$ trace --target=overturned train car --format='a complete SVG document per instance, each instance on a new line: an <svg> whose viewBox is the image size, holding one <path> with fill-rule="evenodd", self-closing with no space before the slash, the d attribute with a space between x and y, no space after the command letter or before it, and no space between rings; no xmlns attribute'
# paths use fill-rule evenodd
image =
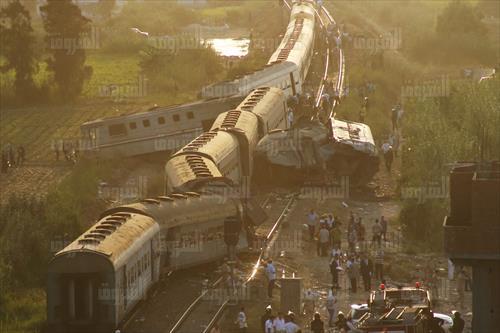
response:
<svg viewBox="0 0 500 333"><path fill-rule="evenodd" d="M226 255L226 246L224 242L224 227L228 220L241 223L241 208L238 202L219 196L186 193L147 199L137 203L113 208L103 213L98 222L56 255L49 264L47 292L47 319L50 332L112 332L130 313L140 300L144 299L150 290L165 272L185 268L219 259ZM237 247L241 249L247 247L245 226L243 225Z"/></svg>
<svg viewBox="0 0 500 333"><path fill-rule="evenodd" d="M379 161L378 152L369 127L365 124L340 120L331 118L329 128L318 121L302 120L289 130L283 131L276 131L265 136L256 147L255 162L256 174L260 176L254 180L263 183L294 183L299 184L323 174L331 174L342 177L349 177L350 185L361 185L367 183L375 174L378 170Z"/></svg>

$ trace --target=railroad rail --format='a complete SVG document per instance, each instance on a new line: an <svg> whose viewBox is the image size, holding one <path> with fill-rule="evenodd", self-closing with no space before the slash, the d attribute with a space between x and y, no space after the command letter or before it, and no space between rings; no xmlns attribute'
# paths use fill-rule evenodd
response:
<svg viewBox="0 0 500 333"><path fill-rule="evenodd" d="M227 299L223 300L221 304L215 307L212 302L202 302L203 298L210 291L205 289L199 297L195 299L182 315L177 322L168 333L190 333L196 331L200 331L204 333L208 333L219 319L222 315L229 304L231 300ZM265 247L261 248L259 255L247 279L242 283L245 287L250 281L254 279L263 260L267 255L269 250L276 239L278 234L277 232L282 222L287 215L291 207L295 200L295 195L292 195L287 201L285 206L267 234L265 240ZM262 202L264 207L270 198L269 196ZM219 285L222 279L222 277L211 286ZM192 318L196 320L188 320Z"/></svg>
<svg viewBox="0 0 500 333"><path fill-rule="evenodd" d="M341 47L339 50L339 58L338 77L337 82L335 87L341 97L342 97L345 78L345 56L344 52ZM323 5L322 10L323 12L330 22L331 23L336 25L336 22L333 17ZM329 115L329 119L333 117L335 108L338 104L338 101L334 101L332 109ZM339 37L343 33L337 25L337 32Z"/></svg>
<svg viewBox="0 0 500 333"><path fill-rule="evenodd" d="M329 40L326 41L327 48L325 56L325 67L324 72L321 78L321 82L316 94L315 103L316 108L318 109L321 103L321 98L326 88L326 84L328 80L328 74L330 70L331 61L333 54L331 54L330 49ZM343 92L345 73L345 56L342 48L339 48L339 60L338 75L335 87L336 91L342 96ZM321 26L326 29L327 25L325 23L337 25L333 17L324 6L321 8L321 12L316 11ZM329 115L328 113L328 118L334 117L334 111L338 104L338 100L334 100ZM341 36L342 32L339 27L337 30L337 35ZM322 14L324 15L325 19L322 18Z"/></svg>

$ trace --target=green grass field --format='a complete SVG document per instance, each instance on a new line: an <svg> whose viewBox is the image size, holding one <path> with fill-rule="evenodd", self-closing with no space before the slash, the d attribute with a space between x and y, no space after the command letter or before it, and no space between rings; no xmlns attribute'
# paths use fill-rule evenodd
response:
<svg viewBox="0 0 500 333"><path fill-rule="evenodd" d="M52 160L51 145L52 140L65 138L69 139L78 137L80 125L86 121L93 120L100 118L143 111L155 104L162 105L176 104L192 100L196 97L196 92L188 92L176 94L165 92L136 97L126 97L119 99L112 97L99 97L99 88L105 85L136 85L139 77L138 55L130 54L125 55L90 53L86 62L93 67L93 74L91 79L85 84L82 96L78 101L71 105L57 106L46 106L19 108L4 108L0 110L0 141L2 146L9 142L15 145L23 144L27 150L27 159L33 161ZM43 82L48 79L42 63L42 69L36 77L37 82ZM8 82L9 77L4 75L1 82Z"/></svg>

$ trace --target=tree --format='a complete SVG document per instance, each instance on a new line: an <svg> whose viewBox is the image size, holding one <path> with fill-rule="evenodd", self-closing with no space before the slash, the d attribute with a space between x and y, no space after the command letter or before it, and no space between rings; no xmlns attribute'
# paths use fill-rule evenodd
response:
<svg viewBox="0 0 500 333"><path fill-rule="evenodd" d="M34 51L34 41L33 30L31 26L31 18L29 12L18 0L13 0L0 11L0 31L1 55L5 57L6 61L5 65L0 68L2 72L13 70L15 71L15 79L14 84L15 94L18 98L23 99L31 97L34 92L33 74L35 70L36 66Z"/></svg>
<svg viewBox="0 0 500 333"><path fill-rule="evenodd" d="M65 100L73 100L81 93L84 82L89 79L92 73L92 68L85 65L86 56L85 49L93 45L87 46L85 42L90 30L90 20L83 16L79 7L70 0L47 0L47 4L40 8L42 14L43 24L47 34L46 40L50 51L52 55L47 61L49 69L54 72L54 78L61 96Z"/></svg>

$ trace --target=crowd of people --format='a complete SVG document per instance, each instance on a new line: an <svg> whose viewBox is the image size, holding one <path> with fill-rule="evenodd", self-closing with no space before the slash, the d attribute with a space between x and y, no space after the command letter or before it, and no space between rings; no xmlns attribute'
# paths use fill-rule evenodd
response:
<svg viewBox="0 0 500 333"><path fill-rule="evenodd" d="M52 145L52 149L54 152L56 161L60 160L61 153L66 161L70 162L75 163L79 157L80 149L80 140L73 140L63 139L61 140L57 140L53 141Z"/></svg>
<svg viewBox="0 0 500 333"><path fill-rule="evenodd" d="M8 142L2 151L1 162L1 172L5 174L8 170L10 168L18 166L18 167L23 165L25 161L25 150L24 145L20 144L16 147Z"/></svg>
<svg viewBox="0 0 500 333"><path fill-rule="evenodd" d="M309 239L316 242L317 255L322 256L330 256L329 267L332 277L332 284L334 288L340 288L339 281L339 272L346 271L350 284L350 291L354 293L358 292L358 281L363 280L364 291L369 291L371 287L371 281L373 278L380 282L384 282L384 256L383 243L388 242L387 233L388 223L383 215L380 219L375 219L371 226L371 239L367 241L366 230L361 217L356 218L354 214L351 212L347 229L346 241L348 245L346 253L341 248L343 234L340 227L342 223L338 217L331 214L324 214L320 216L312 208L307 215L307 225L309 233Z"/></svg>
<svg viewBox="0 0 500 333"><path fill-rule="evenodd" d="M268 305L260 319L261 332L266 333L301 333L303 331L298 322L295 314L291 311L285 314L281 311L273 312L271 305ZM327 326L338 329L340 331L348 331L354 329L354 325L351 320L346 317L342 311L339 311L336 317L334 319L330 314L328 325L323 321L319 312L314 312L313 319L309 324L309 330L313 333L323 333L327 330ZM238 313L235 321L240 333L246 333L248 329L248 321L246 312L244 307L241 307ZM220 331L219 327L215 326L210 333L219 333Z"/></svg>

